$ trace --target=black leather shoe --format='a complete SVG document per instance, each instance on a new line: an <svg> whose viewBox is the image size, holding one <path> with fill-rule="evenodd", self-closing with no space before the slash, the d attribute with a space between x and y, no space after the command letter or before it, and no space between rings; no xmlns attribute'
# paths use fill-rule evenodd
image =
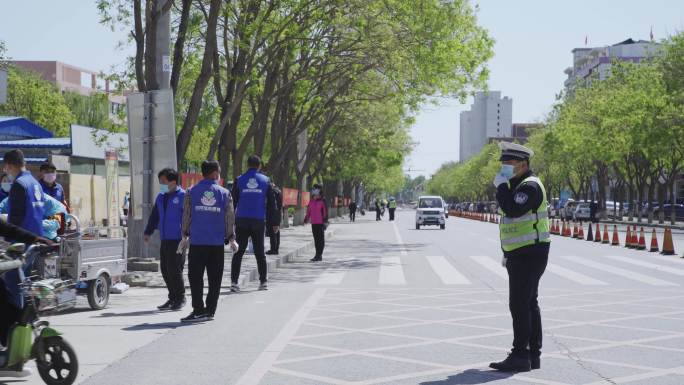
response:
<svg viewBox="0 0 684 385"><path fill-rule="evenodd" d="M173 301L169 300L168 299L165 303L157 307L159 311L160 310L170 310L174 303Z"/></svg>
<svg viewBox="0 0 684 385"><path fill-rule="evenodd" d="M500 362L494 362L489 365L490 368L504 372L527 372L531 370L531 366L530 359L526 358L517 357L511 354L504 360Z"/></svg>
<svg viewBox="0 0 684 385"><path fill-rule="evenodd" d="M539 369L540 369L540 357L538 356L534 357L532 357L530 358L531 368L532 370Z"/></svg>
<svg viewBox="0 0 684 385"><path fill-rule="evenodd" d="M264 253L267 255L276 255L279 253L277 252L272 250L268 250L268 251Z"/></svg>

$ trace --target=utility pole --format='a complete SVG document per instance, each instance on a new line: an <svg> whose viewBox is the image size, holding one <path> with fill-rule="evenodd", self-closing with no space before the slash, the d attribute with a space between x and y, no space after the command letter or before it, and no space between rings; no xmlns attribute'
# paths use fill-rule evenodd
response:
<svg viewBox="0 0 684 385"><path fill-rule="evenodd" d="M161 169L168 167L175 168L177 164L176 156L174 107L172 90L170 88L171 62L169 55L170 51L170 10L160 16L156 28L156 61L155 76L160 89L133 94L128 97L129 148L131 160L131 217L129 221L129 256L136 258L153 258L158 259L159 241L158 235L153 236L149 244L143 242L144 227L154 204L154 200L159 191L156 176ZM156 10L160 11L169 0L159 0L151 3L156 5Z"/></svg>

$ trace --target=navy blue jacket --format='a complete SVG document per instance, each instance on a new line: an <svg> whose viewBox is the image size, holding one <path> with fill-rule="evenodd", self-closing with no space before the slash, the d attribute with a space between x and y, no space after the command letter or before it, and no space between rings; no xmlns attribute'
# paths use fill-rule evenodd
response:
<svg viewBox="0 0 684 385"><path fill-rule="evenodd" d="M149 218L145 231L145 235L150 235L158 228L161 240L179 240L182 238L181 233L184 200L186 193L179 185L174 192L164 193L159 193L155 200L155 204Z"/></svg>

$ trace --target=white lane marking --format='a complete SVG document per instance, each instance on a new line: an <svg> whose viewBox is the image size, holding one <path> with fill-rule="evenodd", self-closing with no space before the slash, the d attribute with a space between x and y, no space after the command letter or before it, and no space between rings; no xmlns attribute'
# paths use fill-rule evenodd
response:
<svg viewBox="0 0 684 385"><path fill-rule="evenodd" d="M434 272L439 276L443 283L448 285L457 284L471 284L470 280L461 273L443 256L426 256L427 259Z"/></svg>
<svg viewBox="0 0 684 385"><path fill-rule="evenodd" d="M339 285L344 278L346 274L346 270L340 270L340 268L329 268L322 272L319 276L314 282L314 285Z"/></svg>
<svg viewBox="0 0 684 385"><path fill-rule="evenodd" d="M327 289L323 288L317 288L314 292L281 330L276 337L257 358L242 377L237 381L236 385L255 385L259 384L263 377L273 365L277 358L281 353L303 323L311 311L325 294Z"/></svg>
<svg viewBox="0 0 684 385"><path fill-rule="evenodd" d="M654 269L661 271L666 272L677 275L684 276L684 269L680 269L656 264L635 259L627 257L617 256L604 256L607 258L626 263L638 266L643 267Z"/></svg>
<svg viewBox="0 0 684 385"><path fill-rule="evenodd" d="M392 223L395 234L396 239L399 246L401 256L402 255L407 255L407 252L404 246L404 243L399 232L399 230L396 224L397 223L393 221Z"/></svg>
<svg viewBox="0 0 684 385"><path fill-rule="evenodd" d="M574 256L562 256L562 258L599 270L644 283L656 286L680 286L677 284L650 276L624 269L618 267L597 262L582 257Z"/></svg>
<svg viewBox="0 0 684 385"><path fill-rule="evenodd" d="M683 261L676 255L670 256L654 255L651 253L646 258L650 259L654 259L670 263L677 264L679 264Z"/></svg>
<svg viewBox="0 0 684 385"><path fill-rule="evenodd" d="M585 285L607 285L607 283L605 282L577 272L570 270L558 265L549 263L546 269L555 274L572 281Z"/></svg>
<svg viewBox="0 0 684 385"><path fill-rule="evenodd" d="M471 259L478 263L482 266L494 273L504 280L508 280L508 274L506 268L492 258L487 256L470 256Z"/></svg>
<svg viewBox="0 0 684 385"><path fill-rule="evenodd" d="M406 282L400 257L383 256L381 259L381 262L379 278L379 284L384 285L405 285Z"/></svg>

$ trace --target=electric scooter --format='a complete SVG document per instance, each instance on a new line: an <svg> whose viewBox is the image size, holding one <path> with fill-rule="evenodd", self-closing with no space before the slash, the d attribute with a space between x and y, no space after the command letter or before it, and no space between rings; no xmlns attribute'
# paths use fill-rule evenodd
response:
<svg viewBox="0 0 684 385"><path fill-rule="evenodd" d="M61 337L60 333L49 326L48 321L41 321L38 316L39 309L43 307L40 302L47 303L54 299L54 294L47 292L45 287L36 287L25 275L25 270L32 266L35 259L54 251L54 246L34 245L26 248L24 244L18 243L8 247L4 254L0 255L0 274L14 270L18 273L21 291L24 298L24 303L19 320L11 329L7 349L0 352L0 378L7 377L21 377L27 375L23 367L30 359L35 359L40 376L47 385L72 385L76 379L78 372L78 360L74 350L68 342Z"/></svg>

